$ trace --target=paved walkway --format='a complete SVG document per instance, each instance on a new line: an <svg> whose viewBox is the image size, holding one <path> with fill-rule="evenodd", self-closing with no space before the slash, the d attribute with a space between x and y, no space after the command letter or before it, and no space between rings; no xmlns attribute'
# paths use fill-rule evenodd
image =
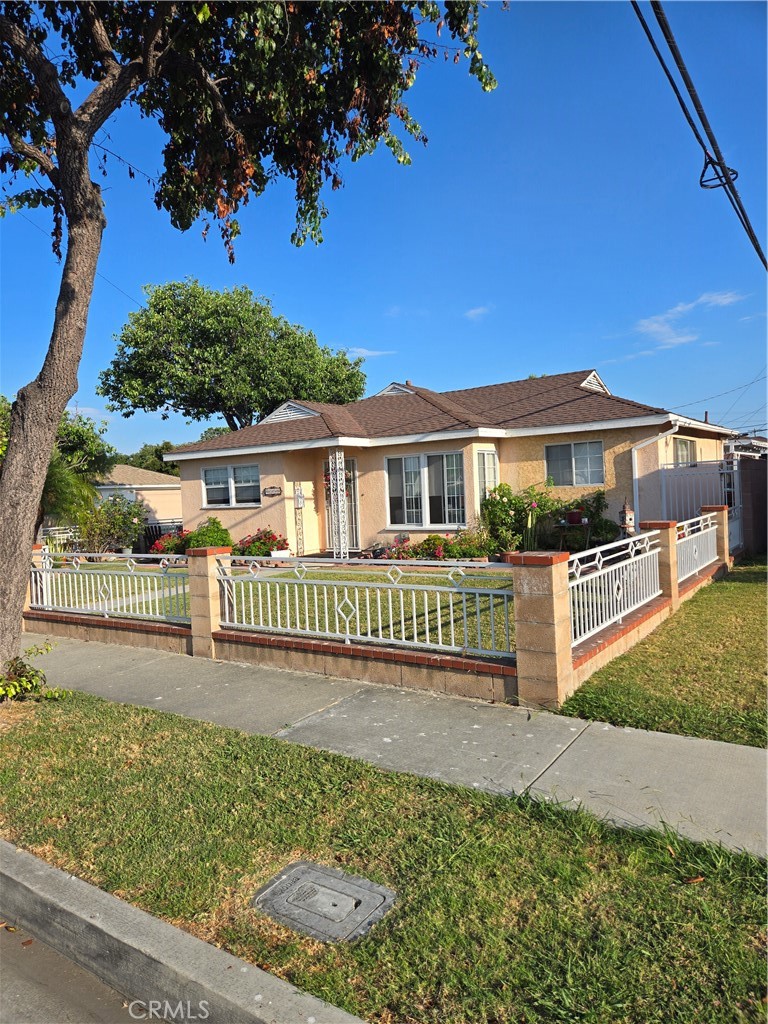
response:
<svg viewBox="0 0 768 1024"><path fill-rule="evenodd" d="M619 825L657 827L663 823L690 838L766 855L766 752L755 748L592 723L547 713L289 671L219 662L114 645L58 638L54 652L39 660L51 684L82 690L116 701L150 707L354 757L380 766L500 794L528 793L574 806L581 805ZM26 633L23 646L43 640Z"/></svg>

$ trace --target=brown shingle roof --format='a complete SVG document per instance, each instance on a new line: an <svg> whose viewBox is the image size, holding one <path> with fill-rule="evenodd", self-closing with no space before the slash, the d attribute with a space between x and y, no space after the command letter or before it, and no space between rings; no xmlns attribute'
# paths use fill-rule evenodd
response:
<svg viewBox="0 0 768 1024"><path fill-rule="evenodd" d="M98 481L97 486L133 486L137 487L151 485L170 485L174 484L180 487L180 480L177 476L139 468L126 464L116 464L102 479Z"/></svg>
<svg viewBox="0 0 768 1024"><path fill-rule="evenodd" d="M580 386L593 371L586 370L441 393L410 385L410 393L378 395L343 406L301 401L301 405L318 414L302 418L270 420L228 434L175 449L179 452L213 452L230 449L294 443L342 436L349 437L380 438L487 427L507 428L549 426L662 415L667 411Z"/></svg>

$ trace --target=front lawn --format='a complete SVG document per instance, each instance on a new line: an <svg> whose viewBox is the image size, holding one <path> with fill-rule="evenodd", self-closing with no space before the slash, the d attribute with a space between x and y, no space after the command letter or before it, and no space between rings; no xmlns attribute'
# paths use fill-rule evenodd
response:
<svg viewBox="0 0 768 1024"><path fill-rule="evenodd" d="M563 705L562 714L628 726L756 746L766 745L766 568L764 560L738 564L726 578L706 586L640 644L596 673Z"/></svg>
<svg viewBox="0 0 768 1024"><path fill-rule="evenodd" d="M0 820L4 837L156 915L160 916L375 1024L525 1024L578 1021L593 1024L716 1024L762 1020L764 863L660 833L611 829L589 815L519 798L497 797L377 769L351 759L77 693L71 700L43 705L1 735ZM258 887L289 862L305 858L358 873L396 889L395 909L366 936L352 944L324 945L270 921L247 905Z"/></svg>

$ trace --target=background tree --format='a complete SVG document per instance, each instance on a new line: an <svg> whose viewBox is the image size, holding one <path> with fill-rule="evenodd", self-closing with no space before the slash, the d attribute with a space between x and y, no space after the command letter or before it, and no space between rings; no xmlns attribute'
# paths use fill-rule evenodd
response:
<svg viewBox="0 0 768 1024"><path fill-rule="evenodd" d="M104 438L106 423L97 424L95 420L80 413L65 411L61 418L42 491L35 521L35 535L46 517L65 524L73 524L82 513L93 508L97 497L94 482L110 469L117 458L117 452ZM0 395L0 473L5 455L10 427L11 404L5 396Z"/></svg>
<svg viewBox="0 0 768 1024"><path fill-rule="evenodd" d="M52 2L39 5L0 0L0 134L6 147L0 153L0 170L7 178L8 209L43 205L53 209L53 248L59 252L66 231L66 252L48 351L38 377L19 391L11 411L10 435L0 477L0 609L0 666L16 654L36 514L61 415L74 392L106 217L101 190L92 179L89 160L96 135L121 106L131 101L164 132L163 170L153 199L177 228L188 229L202 213L215 219L232 258L238 210L281 175L295 182L297 213L296 243L321 238L322 185L340 186L340 161L371 153L382 141L402 163L408 159L394 128L424 139L401 97L414 82L420 63L438 55L438 47L419 36L425 23L446 29L457 63L463 53L484 89L495 84L477 48L478 2L384 2L373 0L315 3L100 2ZM19 174L32 176L33 187L13 192Z"/></svg>
<svg viewBox="0 0 768 1024"><path fill-rule="evenodd" d="M230 432L229 427L225 426L212 425L208 427L203 431L198 439L200 441L206 441Z"/></svg>
<svg viewBox="0 0 768 1024"><path fill-rule="evenodd" d="M171 442L166 440L156 444L150 443L145 444L135 453L131 455L121 455L118 460L121 463L156 472L179 476L180 471L177 464L163 461L163 454L172 451L176 446Z"/></svg>
<svg viewBox="0 0 768 1024"><path fill-rule="evenodd" d="M109 398L109 408L129 417L137 410L148 412L161 411L165 418L172 410L196 421L222 415L231 431L253 424L289 399L344 403L363 397L365 382L361 358L350 360L345 353L319 346L314 334L274 313L268 300L255 298L246 286L217 292L191 280L146 287L147 306L131 314L118 339L117 352L110 366L100 374L99 393Z"/></svg>

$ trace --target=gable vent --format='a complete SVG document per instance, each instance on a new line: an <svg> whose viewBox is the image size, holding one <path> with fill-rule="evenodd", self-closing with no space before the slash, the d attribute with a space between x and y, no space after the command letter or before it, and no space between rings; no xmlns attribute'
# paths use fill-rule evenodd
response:
<svg viewBox="0 0 768 1024"><path fill-rule="evenodd" d="M377 394L377 397L387 395L412 394L414 393L412 389L402 384L395 382L393 382Z"/></svg>
<svg viewBox="0 0 768 1024"><path fill-rule="evenodd" d="M580 387L590 390L602 393L607 395L611 394L609 390L599 376L595 370L581 383Z"/></svg>
<svg viewBox="0 0 768 1024"><path fill-rule="evenodd" d="M261 421L263 423L314 417L320 414L294 402L288 401L279 407Z"/></svg>

